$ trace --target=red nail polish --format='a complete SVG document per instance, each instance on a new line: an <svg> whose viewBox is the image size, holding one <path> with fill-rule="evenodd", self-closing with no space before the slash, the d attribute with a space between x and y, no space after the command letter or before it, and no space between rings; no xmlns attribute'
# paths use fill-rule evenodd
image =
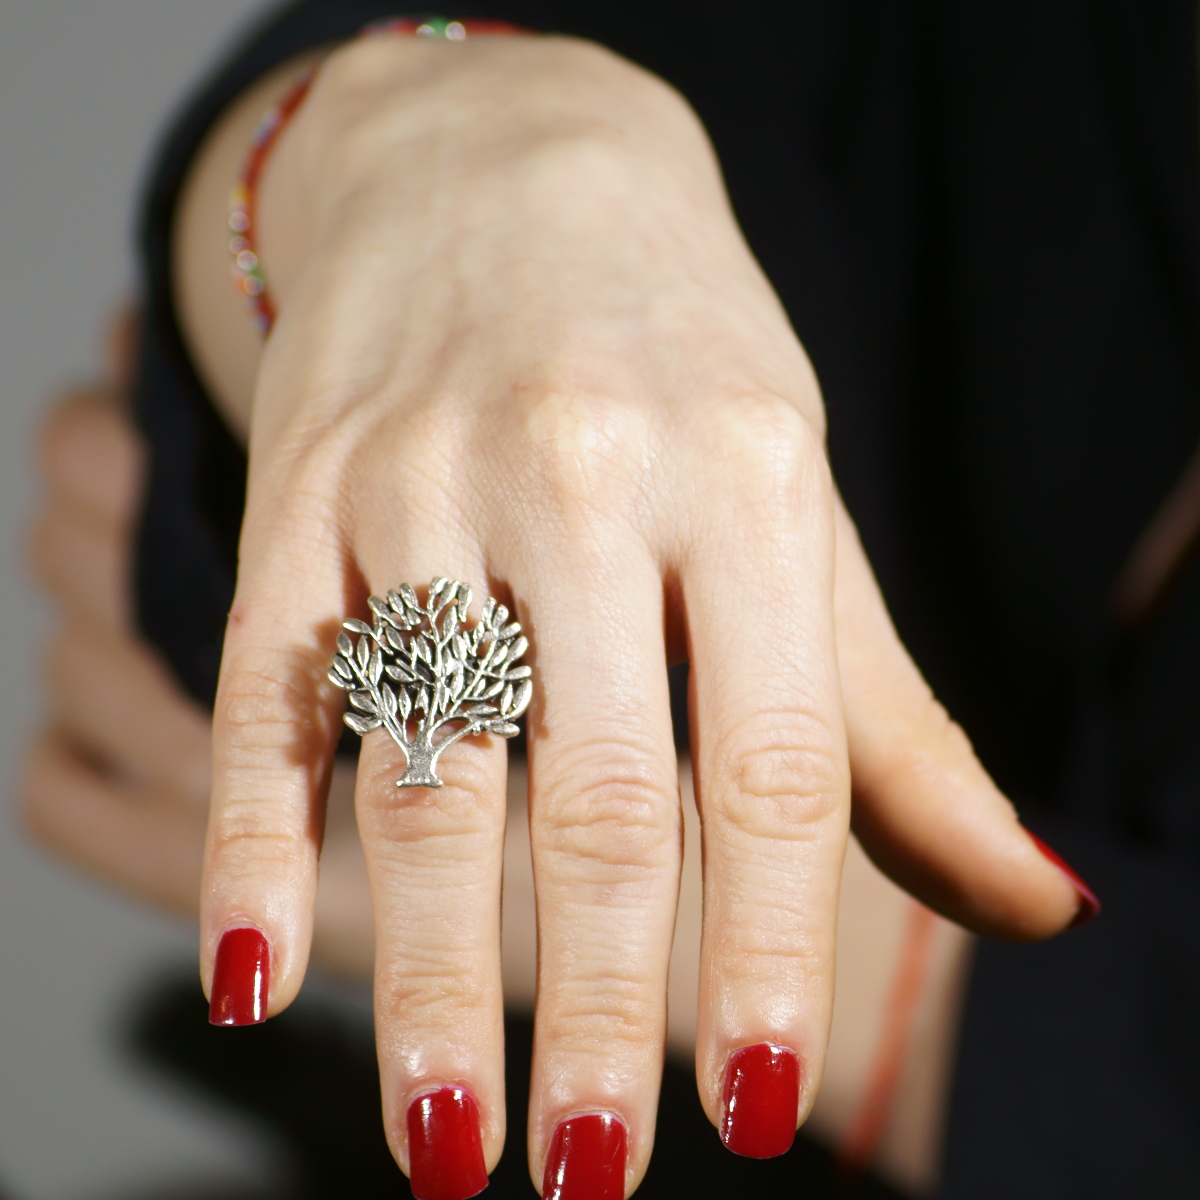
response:
<svg viewBox="0 0 1200 1200"><path fill-rule="evenodd" d="M269 948L265 936L254 928L238 928L227 931L221 938L217 949L211 993L209 1021L214 1025L239 1026L261 1023L266 1019L270 973Z"/></svg>
<svg viewBox="0 0 1200 1200"><path fill-rule="evenodd" d="M543 1200L623 1200L627 1149L627 1136L624 1124L610 1112L573 1117L558 1123L552 1138L545 1167L542 1194Z"/></svg>
<svg viewBox="0 0 1200 1200"><path fill-rule="evenodd" d="M469 1091L459 1087L444 1087L439 1090L422 1094L411 1103L407 1113L410 1165L410 1186L416 1200L466 1200L484 1190L489 1183L482 1148L478 1103Z"/></svg>
<svg viewBox="0 0 1200 1200"><path fill-rule="evenodd" d="M1075 887L1079 898L1079 905L1075 916L1068 928L1078 928L1089 921L1098 914L1101 908L1100 902L1092 890L1076 872L1049 846L1034 834L1030 833L1030 838L1045 857L1065 874Z"/></svg>
<svg viewBox="0 0 1200 1200"><path fill-rule="evenodd" d="M799 1060L792 1051L778 1045L760 1044L736 1050L731 1057L726 1071L723 1093L723 1115L720 1133L724 1145L734 1153L753 1158L772 1158L786 1153L793 1143L796 1131L799 1094Z"/></svg>

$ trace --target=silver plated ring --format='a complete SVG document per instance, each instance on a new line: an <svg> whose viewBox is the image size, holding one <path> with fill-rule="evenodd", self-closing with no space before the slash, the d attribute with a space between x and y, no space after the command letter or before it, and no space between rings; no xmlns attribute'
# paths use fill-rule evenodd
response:
<svg viewBox="0 0 1200 1200"><path fill-rule="evenodd" d="M527 709L532 693L531 667L518 664L528 645L518 623L509 621L509 610L489 597L478 622L468 629L471 589L461 582L440 578L432 580L424 606L408 583L369 601L373 624L352 617L344 621L328 678L351 695L344 722L361 736L384 727L404 754L407 770L396 786L441 788L435 765L441 753L460 739L486 732L508 738L520 732L515 722ZM452 724L459 727L435 739L436 734Z"/></svg>

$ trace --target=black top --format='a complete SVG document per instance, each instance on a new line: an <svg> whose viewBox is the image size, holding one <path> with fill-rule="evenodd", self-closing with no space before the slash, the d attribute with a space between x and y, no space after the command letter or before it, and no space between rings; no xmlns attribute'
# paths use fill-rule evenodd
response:
<svg viewBox="0 0 1200 1200"><path fill-rule="evenodd" d="M664 76L690 99L712 134L740 222L814 361L828 405L832 464L902 634L941 698L965 726L997 781L1100 893L1105 912L1090 928L1036 948L983 943L972 980L951 1124L946 1195L965 1199L1200 1195L1200 598L1200 561L1189 564L1158 611L1136 634L1118 634L1107 614L1113 580L1200 438L1200 100L1195 0L1008 0L960 5L912 0L809 0L736 10L726 5L582 0L487 0L456 6L454 17L488 16L596 38ZM221 109L265 69L318 42L345 38L394 7L365 0L306 0L269 21L196 96L168 134L149 188L142 231L146 307L137 408L154 451L137 578L142 624L195 696L211 701L233 574L246 461L206 399L182 345L170 297L168 245L174 202L191 155Z"/></svg>

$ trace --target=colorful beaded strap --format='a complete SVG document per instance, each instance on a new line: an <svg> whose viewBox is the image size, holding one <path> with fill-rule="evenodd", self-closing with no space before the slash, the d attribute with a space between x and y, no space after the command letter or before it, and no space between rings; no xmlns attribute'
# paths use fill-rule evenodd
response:
<svg viewBox="0 0 1200 1200"><path fill-rule="evenodd" d="M232 191L228 223L230 234L229 247L238 288L246 299L256 328L265 337L276 320L276 307L266 284L257 250L257 194L261 175L273 146L306 97L319 69L319 64L309 70L261 119L254 133L239 181ZM514 34L518 28L503 22L484 20L456 20L437 17L421 18L392 18L370 23L358 35L367 37L386 35L414 36L462 42L469 36Z"/></svg>

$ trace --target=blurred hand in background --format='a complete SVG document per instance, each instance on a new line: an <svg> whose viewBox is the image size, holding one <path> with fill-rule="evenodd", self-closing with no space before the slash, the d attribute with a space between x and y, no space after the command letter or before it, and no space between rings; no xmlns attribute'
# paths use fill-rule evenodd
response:
<svg viewBox="0 0 1200 1200"><path fill-rule="evenodd" d="M131 896L193 919L197 916L211 772L211 717L181 689L135 627L131 564L144 478L144 452L128 409L136 318L125 312L112 324L104 380L68 391L54 406L43 424L37 455L44 496L28 543L33 572L56 606L57 623L45 654L43 676L49 712L30 755L23 786L22 811L27 830L49 850ZM353 976L370 977L373 939L370 904L352 808L353 764L335 770L318 903L316 955L325 966Z"/></svg>

